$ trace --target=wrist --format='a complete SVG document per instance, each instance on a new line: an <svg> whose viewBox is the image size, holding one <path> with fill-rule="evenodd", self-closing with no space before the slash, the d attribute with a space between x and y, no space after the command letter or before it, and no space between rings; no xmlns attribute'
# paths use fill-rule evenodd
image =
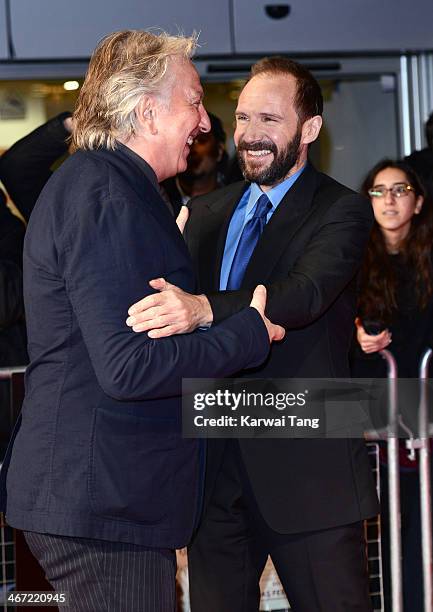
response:
<svg viewBox="0 0 433 612"><path fill-rule="evenodd" d="M213 322L213 312L208 299L205 294L196 296L199 305L198 314L198 327L210 327Z"/></svg>

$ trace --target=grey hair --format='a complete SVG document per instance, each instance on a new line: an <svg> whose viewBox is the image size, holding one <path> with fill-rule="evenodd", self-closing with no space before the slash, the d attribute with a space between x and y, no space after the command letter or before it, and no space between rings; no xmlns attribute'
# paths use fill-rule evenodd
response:
<svg viewBox="0 0 433 612"><path fill-rule="evenodd" d="M91 149L104 148L115 149L117 139L128 139L137 133L137 123L136 108L143 96L149 95L157 97L163 102L172 83L168 70L170 58L191 59L197 47L197 36L172 36L164 32L156 34L140 30L118 31L107 36L100 42L92 55L86 77L79 95L74 113L74 124L72 138L73 149Z"/></svg>

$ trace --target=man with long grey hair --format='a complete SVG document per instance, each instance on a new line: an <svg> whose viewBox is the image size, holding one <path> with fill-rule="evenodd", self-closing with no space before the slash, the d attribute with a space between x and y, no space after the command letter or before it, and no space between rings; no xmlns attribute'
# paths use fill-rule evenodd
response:
<svg viewBox="0 0 433 612"><path fill-rule="evenodd" d="M186 545L198 520L203 476L203 450L197 440L182 439L180 431L181 377L221 377L262 362L268 354L270 341L283 337L284 330L264 317L265 289L259 286L249 306L214 329L156 341L149 335L136 335L124 324L124 312L141 294L150 279L163 276L192 294L196 286L193 268L184 240L159 193L158 182L185 170L190 145L199 133L209 131L209 120L202 103L203 90L191 61L196 39L124 30L107 36L95 50L74 114L73 145L76 151L52 176L40 196L29 223L24 254L25 297L30 357L21 425L4 464L3 478L7 472L7 521L24 532L27 542L60 597L66 596L65 610L171 612L175 609L175 548Z"/></svg>

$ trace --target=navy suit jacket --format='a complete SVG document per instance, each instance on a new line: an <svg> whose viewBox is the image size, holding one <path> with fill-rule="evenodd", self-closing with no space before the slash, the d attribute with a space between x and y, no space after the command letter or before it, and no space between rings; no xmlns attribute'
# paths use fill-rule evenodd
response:
<svg viewBox="0 0 433 612"><path fill-rule="evenodd" d="M269 349L266 329L257 311L249 307L208 331L157 340L132 332L125 324L128 306L151 291L147 281L160 276L192 293L197 285L185 243L157 190L132 158L120 149L79 152L70 157L47 183L31 217L25 241L24 262L25 300L31 362L26 375L26 392L20 429L14 442L7 475L7 521L16 528L54 534L114 540L159 547L181 547L189 540L199 510L201 475L199 442L181 437L180 393L182 377L222 377L248 366L257 365L265 359Z"/></svg>

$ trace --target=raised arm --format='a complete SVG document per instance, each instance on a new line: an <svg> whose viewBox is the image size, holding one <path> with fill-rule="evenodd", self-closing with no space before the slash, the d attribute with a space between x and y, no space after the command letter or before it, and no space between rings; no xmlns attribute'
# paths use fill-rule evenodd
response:
<svg viewBox="0 0 433 612"><path fill-rule="evenodd" d="M25 219L28 220L39 195L52 173L51 168L55 161L64 155L68 149L67 139L70 134L70 113L66 112L58 115L19 140L0 157L0 177L13 201Z"/></svg>

